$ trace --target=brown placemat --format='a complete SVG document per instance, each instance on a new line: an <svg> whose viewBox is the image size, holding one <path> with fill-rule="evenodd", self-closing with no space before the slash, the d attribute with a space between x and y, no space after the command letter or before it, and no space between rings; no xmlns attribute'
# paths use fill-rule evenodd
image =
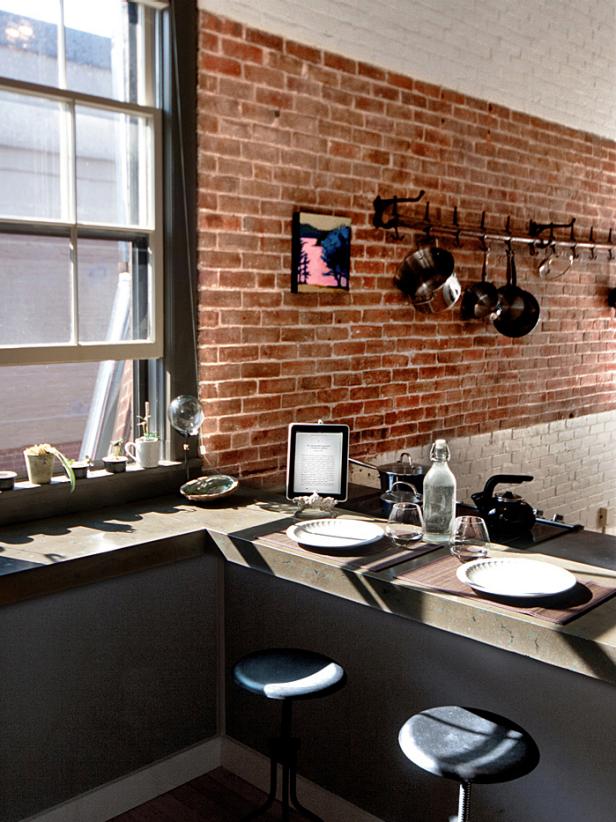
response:
<svg viewBox="0 0 616 822"><path fill-rule="evenodd" d="M442 546L419 542L413 548L401 549L393 545L385 536L377 542L359 546L354 551L350 550L341 551L334 554L329 554L326 549L319 549L301 545L289 537L285 529L267 534L262 534L255 540L255 544L262 544L311 558L320 557L337 566L359 570L375 572L383 570L438 549Z"/></svg>
<svg viewBox="0 0 616 822"><path fill-rule="evenodd" d="M539 605L536 599L508 598L480 594L457 578L456 571L460 564L456 558L448 556L438 559L419 568L406 571L395 577L396 581L429 588L437 592L472 599L487 601L507 611L522 613L543 619L551 623L563 625L595 607L616 593L616 585L605 586L590 580L578 581L576 586L569 591L543 599Z"/></svg>

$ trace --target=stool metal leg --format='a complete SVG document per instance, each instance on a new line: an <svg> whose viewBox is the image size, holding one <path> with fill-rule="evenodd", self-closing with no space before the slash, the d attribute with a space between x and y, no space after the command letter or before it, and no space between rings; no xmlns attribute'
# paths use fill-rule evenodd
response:
<svg viewBox="0 0 616 822"><path fill-rule="evenodd" d="M315 814L310 811L306 808L298 801L296 791L296 771L294 767L291 773L291 777L290 794L291 802L295 809L303 816L308 819L313 820L313 822L323 822L323 820Z"/></svg>
<svg viewBox="0 0 616 822"><path fill-rule="evenodd" d="M277 740L272 740L271 746L270 765L270 786L268 795L265 802L260 806L242 817L241 822L247 822L264 814L273 804L276 798L277 786L277 772L278 760L275 754L275 744Z"/></svg>
<svg viewBox="0 0 616 822"><path fill-rule="evenodd" d="M315 822L324 822L321 818L302 806L297 799L296 790L296 765L299 740L291 736L292 700L286 699L282 701L282 716L280 736L271 740L270 769L270 790L265 802L259 807L242 818L242 822L247 822L265 813L273 804L276 799L277 785L277 774L278 764L282 766L281 795L281 814L282 822L289 822L291 805L296 809L298 814Z"/></svg>
<svg viewBox="0 0 616 822"><path fill-rule="evenodd" d="M286 748L283 766L283 779L282 808L283 820L288 820L290 804L295 808L298 814L315 822L323 822L322 819L301 805L297 798L296 789L297 765L297 754L299 747L299 740L291 736L291 701L286 699L283 703L283 715L281 733Z"/></svg>
<svg viewBox="0 0 616 822"><path fill-rule="evenodd" d="M470 802L471 782L460 782L458 812L458 822L469 822L470 814Z"/></svg>

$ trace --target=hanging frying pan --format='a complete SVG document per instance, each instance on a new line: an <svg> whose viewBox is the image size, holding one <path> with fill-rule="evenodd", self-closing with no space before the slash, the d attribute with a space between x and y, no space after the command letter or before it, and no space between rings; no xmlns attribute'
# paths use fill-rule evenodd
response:
<svg viewBox="0 0 616 822"><path fill-rule="evenodd" d="M518 338L529 334L536 326L540 318L540 306L533 294L518 287L514 251L509 247L507 251L507 284L498 289L499 301L501 308L500 313L492 315L493 324L497 331L503 335L512 338Z"/></svg>
<svg viewBox="0 0 616 822"><path fill-rule="evenodd" d="M465 320L484 319L496 312L500 312L499 301L499 294L496 286L492 283L487 281L487 267L488 251L486 247L484 254L481 277L481 281L472 284L466 288L462 296L461 305L461 318Z"/></svg>

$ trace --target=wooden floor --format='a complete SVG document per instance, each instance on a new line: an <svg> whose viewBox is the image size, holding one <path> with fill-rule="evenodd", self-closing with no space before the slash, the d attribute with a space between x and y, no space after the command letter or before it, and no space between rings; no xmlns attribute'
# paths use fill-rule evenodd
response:
<svg viewBox="0 0 616 822"><path fill-rule="evenodd" d="M111 822L237 822L247 813L265 801L265 794L238 777L222 768L218 768L205 775L191 781L128 812L115 817ZM266 821L280 820L279 802L275 807L257 819ZM290 819L299 820L299 815L293 813Z"/></svg>

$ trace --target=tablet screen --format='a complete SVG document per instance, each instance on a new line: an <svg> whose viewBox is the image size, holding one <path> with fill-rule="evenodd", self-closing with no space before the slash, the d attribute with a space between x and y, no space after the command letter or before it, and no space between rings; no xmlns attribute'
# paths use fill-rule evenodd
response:
<svg viewBox="0 0 616 822"><path fill-rule="evenodd" d="M347 500L349 427L345 425L309 424L290 424L289 431L287 470L287 498L309 495L315 492L322 496L330 496L338 500Z"/></svg>

